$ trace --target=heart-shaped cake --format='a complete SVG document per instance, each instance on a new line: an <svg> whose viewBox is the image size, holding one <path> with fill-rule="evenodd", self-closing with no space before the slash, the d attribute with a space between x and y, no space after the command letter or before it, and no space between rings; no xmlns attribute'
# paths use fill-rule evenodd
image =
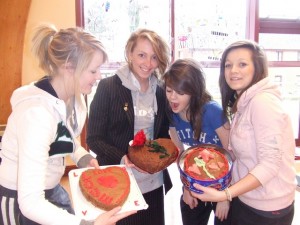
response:
<svg viewBox="0 0 300 225"><path fill-rule="evenodd" d="M82 193L85 198L94 205L104 210L110 210L115 207L123 205L127 198L129 194L130 190L130 179L125 167L111 166L103 169L90 169L83 171L79 179L79 185Z"/></svg>
<svg viewBox="0 0 300 225"><path fill-rule="evenodd" d="M128 150L128 157L131 162L141 169L151 174L159 172L167 167L177 159L178 154L178 150L174 143L170 139L164 138L160 138L153 140L146 140L145 134L141 129L135 136L133 141L130 144Z"/></svg>

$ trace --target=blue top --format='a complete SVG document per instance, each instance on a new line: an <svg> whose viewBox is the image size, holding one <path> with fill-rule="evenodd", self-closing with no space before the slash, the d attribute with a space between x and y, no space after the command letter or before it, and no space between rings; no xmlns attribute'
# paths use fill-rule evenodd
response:
<svg viewBox="0 0 300 225"><path fill-rule="evenodd" d="M228 120L224 120L222 108L218 103L214 101L210 101L203 106L202 125L201 133L199 140L194 140L193 135L192 128L190 122L185 121L180 118L179 114L173 113L173 123L172 127L175 127L180 141L184 144L189 146L193 146L201 144L214 144L222 147L220 140L215 130L223 125Z"/></svg>

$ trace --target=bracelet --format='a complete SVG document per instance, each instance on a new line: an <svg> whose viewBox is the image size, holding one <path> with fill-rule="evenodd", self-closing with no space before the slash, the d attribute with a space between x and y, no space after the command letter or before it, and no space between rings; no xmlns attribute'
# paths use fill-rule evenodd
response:
<svg viewBox="0 0 300 225"><path fill-rule="evenodd" d="M228 188L226 188L224 189L227 199L227 200L231 202L232 201L232 197L230 192Z"/></svg>

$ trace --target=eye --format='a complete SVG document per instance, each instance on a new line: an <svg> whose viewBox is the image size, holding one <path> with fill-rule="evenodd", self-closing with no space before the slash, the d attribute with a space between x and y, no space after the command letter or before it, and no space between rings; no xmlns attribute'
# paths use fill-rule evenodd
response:
<svg viewBox="0 0 300 225"><path fill-rule="evenodd" d="M171 88L166 88L166 92L169 93L173 91Z"/></svg>
<svg viewBox="0 0 300 225"><path fill-rule="evenodd" d="M227 63L223 66L226 68L231 68L231 64Z"/></svg>
<svg viewBox="0 0 300 225"><path fill-rule="evenodd" d="M243 67L247 66L247 64L243 62L242 61L239 65L241 66L239 67Z"/></svg>
<svg viewBox="0 0 300 225"><path fill-rule="evenodd" d="M153 60L157 60L157 56L155 55L153 56L152 57Z"/></svg>
<svg viewBox="0 0 300 225"><path fill-rule="evenodd" d="M177 94L182 96L186 94L182 92L177 91L179 92L176 91Z"/></svg>
<svg viewBox="0 0 300 225"><path fill-rule="evenodd" d="M145 56L145 54L144 53L140 53L137 55L141 58L144 58Z"/></svg>

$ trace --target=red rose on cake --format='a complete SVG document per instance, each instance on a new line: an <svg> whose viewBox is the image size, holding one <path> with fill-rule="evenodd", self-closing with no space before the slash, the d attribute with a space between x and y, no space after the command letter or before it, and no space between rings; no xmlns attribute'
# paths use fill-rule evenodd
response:
<svg viewBox="0 0 300 225"><path fill-rule="evenodd" d="M143 130L139 130L141 131L138 131L134 137L134 138L131 145L132 147L135 146L141 146L145 144L146 140L146 136Z"/></svg>

